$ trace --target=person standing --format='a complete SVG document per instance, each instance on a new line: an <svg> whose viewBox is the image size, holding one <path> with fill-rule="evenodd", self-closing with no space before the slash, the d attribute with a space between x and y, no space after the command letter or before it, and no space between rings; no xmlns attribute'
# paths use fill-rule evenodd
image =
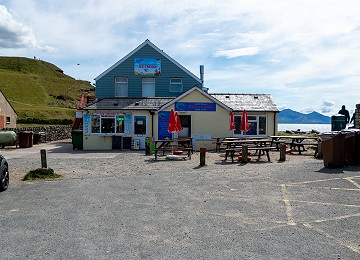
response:
<svg viewBox="0 0 360 260"><path fill-rule="evenodd" d="M350 120L350 115L348 110L346 110L345 105L342 105L342 109L340 110L339 110L338 114L341 114L345 116L346 118L346 124L348 124Z"/></svg>

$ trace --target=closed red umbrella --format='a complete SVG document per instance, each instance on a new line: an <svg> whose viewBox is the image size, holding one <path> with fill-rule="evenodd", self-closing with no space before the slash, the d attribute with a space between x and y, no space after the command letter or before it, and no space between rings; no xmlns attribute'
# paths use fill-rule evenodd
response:
<svg viewBox="0 0 360 260"><path fill-rule="evenodd" d="M248 116L246 111L245 108L242 114L241 123L240 130L246 133L250 128L248 122Z"/></svg>
<svg viewBox="0 0 360 260"><path fill-rule="evenodd" d="M229 119L230 125L230 126L229 130L235 130L236 128L235 129L234 115L232 111L230 111Z"/></svg>
<svg viewBox="0 0 360 260"><path fill-rule="evenodd" d="M176 132L176 121L175 114L173 109L171 109L170 114L170 118L168 124L168 131L169 133L173 133Z"/></svg>
<svg viewBox="0 0 360 260"><path fill-rule="evenodd" d="M176 132L178 132L182 131L182 128L179 116L177 112L175 112L175 126Z"/></svg>

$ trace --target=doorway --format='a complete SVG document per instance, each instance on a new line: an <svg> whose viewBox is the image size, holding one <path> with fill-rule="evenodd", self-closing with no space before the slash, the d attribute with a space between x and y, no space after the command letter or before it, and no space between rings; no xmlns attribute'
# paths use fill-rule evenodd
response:
<svg viewBox="0 0 360 260"><path fill-rule="evenodd" d="M179 137L191 137L191 116L189 115L179 115L179 117L183 130L180 132L178 134Z"/></svg>

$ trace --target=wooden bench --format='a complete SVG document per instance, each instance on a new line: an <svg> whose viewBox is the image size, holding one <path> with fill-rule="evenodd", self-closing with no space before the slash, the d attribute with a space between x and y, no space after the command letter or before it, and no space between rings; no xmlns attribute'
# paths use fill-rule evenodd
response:
<svg viewBox="0 0 360 260"><path fill-rule="evenodd" d="M155 149L154 153L155 157L155 160L157 160L157 156L158 152L163 152L163 155L165 155L165 152L171 152L176 150L180 150L186 152L187 152L187 156L190 160L191 159L191 155L193 152L193 148L191 147L179 147L177 146L171 147L165 146L167 147L163 147Z"/></svg>
<svg viewBox="0 0 360 260"><path fill-rule="evenodd" d="M292 142L294 143L290 144L290 148L294 150L294 151L298 151L299 155L302 152L306 151L305 146L309 146L313 148L315 148L315 155L316 155L318 147L318 142Z"/></svg>
<svg viewBox="0 0 360 260"><path fill-rule="evenodd" d="M256 151L258 154L258 159L256 160L260 160L260 157L264 154L266 154L269 162L270 160L271 162L270 158L269 151L278 149L275 147L269 146L255 147L251 146L253 147L248 147L248 151ZM225 158L224 160L227 161L229 155L231 158L232 162L234 162L234 160L235 152L239 152L242 151L242 148L238 147L234 147L236 148L232 148L226 149ZM263 152L265 153L262 153Z"/></svg>
<svg viewBox="0 0 360 260"><path fill-rule="evenodd" d="M273 142L272 140L270 146L273 146L274 143L276 145L276 149L279 150L279 145L282 144L291 145L292 143L292 141L290 140L274 140Z"/></svg>
<svg viewBox="0 0 360 260"><path fill-rule="evenodd" d="M229 148L225 150L225 159L223 160L227 161L229 154L232 160L232 162L234 162L234 158L235 152L239 152L243 150L242 149L241 147L237 147L233 148Z"/></svg>
<svg viewBox="0 0 360 260"><path fill-rule="evenodd" d="M269 162L271 161L269 153L269 151L278 149L276 147L268 146L266 147L250 147L248 148L249 152L251 150L256 150L257 153L258 151L258 159L257 159L259 162L261 155L264 154L260 152L262 151L266 153L265 154L267 155L267 158Z"/></svg>

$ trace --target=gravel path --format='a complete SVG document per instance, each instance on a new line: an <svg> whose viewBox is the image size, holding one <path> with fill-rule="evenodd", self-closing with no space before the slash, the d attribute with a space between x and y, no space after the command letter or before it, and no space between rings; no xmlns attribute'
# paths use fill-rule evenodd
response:
<svg viewBox="0 0 360 260"><path fill-rule="evenodd" d="M237 172L250 175L259 172L269 172L280 171L280 169L290 169L295 168L300 164L318 164L320 169L324 166L322 161L313 157L314 151L310 150L300 155L296 154L288 154L285 162L279 162L280 153L277 151L270 152L271 162L268 162L265 155L261 157L260 161L257 161L257 156L252 156L252 160L246 164L238 162L232 163L231 160L224 162L224 153L220 153L209 151L206 154L206 167L199 167L200 160L200 156L199 152L195 152L190 159L178 161L167 160L165 156L159 156L156 162L153 155L145 155L145 151L122 151L118 150L108 151L72 151L71 139L36 145L30 148L17 148L13 147L2 149L0 151L8 161L10 166L11 184L19 183L26 173L41 167L40 154L40 149L46 149L47 153L48 167L54 169L55 173L63 175L65 179L72 178L89 178L103 176L119 176L153 174L164 172L189 172L193 171L199 173L225 174Z"/></svg>

